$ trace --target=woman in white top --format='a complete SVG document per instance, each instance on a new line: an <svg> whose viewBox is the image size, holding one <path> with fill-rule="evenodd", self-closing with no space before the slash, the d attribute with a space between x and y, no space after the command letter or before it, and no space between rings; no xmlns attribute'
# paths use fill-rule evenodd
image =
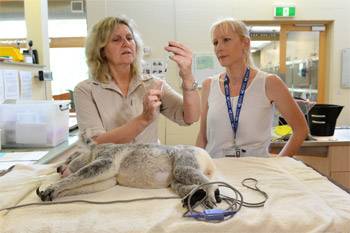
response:
<svg viewBox="0 0 350 233"><path fill-rule="evenodd" d="M200 129L196 145L206 149L213 158L228 156L260 156L265 157L269 155L268 150L271 138L271 131L274 107L276 107L292 128L293 133L288 142L278 155L285 156L290 156L294 155L308 134L308 127L304 116L290 94L287 87L278 76L265 73L257 69L253 65L250 50L250 39L248 29L244 23L231 19L225 19L212 24L211 33L215 53L221 65L226 68L226 72L207 79L203 82L202 97L202 108Z"/></svg>

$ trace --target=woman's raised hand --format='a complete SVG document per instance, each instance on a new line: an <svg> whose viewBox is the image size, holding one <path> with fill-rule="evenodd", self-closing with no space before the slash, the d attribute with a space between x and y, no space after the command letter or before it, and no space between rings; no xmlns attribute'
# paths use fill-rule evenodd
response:
<svg viewBox="0 0 350 233"><path fill-rule="evenodd" d="M192 78L192 54L191 50L182 44L178 42L173 41L169 41L168 46L165 47L166 52L170 52L174 54L170 56L170 59L176 62L180 70L179 74L182 79Z"/></svg>

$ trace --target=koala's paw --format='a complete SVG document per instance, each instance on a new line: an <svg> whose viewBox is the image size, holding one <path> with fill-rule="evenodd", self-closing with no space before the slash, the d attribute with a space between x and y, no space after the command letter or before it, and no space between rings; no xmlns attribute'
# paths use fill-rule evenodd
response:
<svg viewBox="0 0 350 233"><path fill-rule="evenodd" d="M40 198L43 201L51 201L55 198L57 197L57 193L53 187L49 187L43 191L40 191L39 188L37 188L36 193Z"/></svg>
<svg viewBox="0 0 350 233"><path fill-rule="evenodd" d="M206 186L205 185L204 189L206 193L207 194L206 199L204 204L209 208L214 208L216 205L216 203L220 203L221 202L220 193L218 186L214 184Z"/></svg>
<svg viewBox="0 0 350 233"><path fill-rule="evenodd" d="M182 200L183 204L183 207L187 207L188 205L188 201L191 207L193 207L199 202L203 200L206 196L206 192L202 189L198 189L195 193L194 192L190 200L189 199L190 196L188 195Z"/></svg>

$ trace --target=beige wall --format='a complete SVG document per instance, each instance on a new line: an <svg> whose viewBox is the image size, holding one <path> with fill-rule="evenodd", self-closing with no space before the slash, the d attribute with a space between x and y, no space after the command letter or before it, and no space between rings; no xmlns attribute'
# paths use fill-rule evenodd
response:
<svg viewBox="0 0 350 233"><path fill-rule="evenodd" d="M87 19L89 27L105 16L125 15L135 20L145 44L152 49L151 55L145 59L162 58L167 54L162 50L168 40L174 39L182 42L192 48L193 52L202 53L212 52L209 31L211 23L220 18L229 16L244 20L273 20L273 4L278 1L266 0L252 0L248 1L238 0L167 0L87 0ZM328 50L330 63L328 71L330 79L327 84L328 102L346 106L338 120L338 124L350 124L350 89L340 89L341 49L349 47L350 35L349 13L350 9L350 1L344 0L336 0L332 1L324 0L296 0L283 2L296 4L297 16L294 20L334 20L334 24L331 29L329 37L331 43ZM187 128L181 128L166 120L161 118L161 139L163 143L172 144L184 143L193 145L198 129L198 124ZM178 89L180 83L175 65L169 61L169 71L166 79L172 86Z"/></svg>

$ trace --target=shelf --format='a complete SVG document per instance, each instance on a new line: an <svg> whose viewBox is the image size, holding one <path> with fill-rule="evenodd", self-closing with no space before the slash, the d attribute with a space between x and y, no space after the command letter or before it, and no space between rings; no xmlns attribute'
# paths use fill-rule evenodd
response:
<svg viewBox="0 0 350 233"><path fill-rule="evenodd" d="M17 66L23 66L28 67L39 68L43 68L47 67L45 65L35 64L20 62L10 62L2 61L4 62L0 62L0 68L2 65Z"/></svg>

